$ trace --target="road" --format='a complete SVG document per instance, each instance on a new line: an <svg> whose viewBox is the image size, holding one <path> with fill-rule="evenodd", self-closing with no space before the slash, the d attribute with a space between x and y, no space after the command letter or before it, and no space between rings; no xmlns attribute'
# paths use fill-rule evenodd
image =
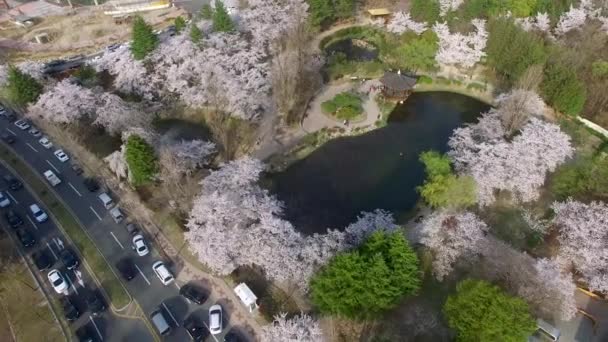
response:
<svg viewBox="0 0 608 342"><path fill-rule="evenodd" d="M17 141L9 146L29 164L33 170L41 175L45 170L52 170L63 181L53 189L76 216L101 252L118 275L115 265L122 258L130 258L138 268L138 275L130 281L122 281L130 294L139 304L147 317L155 310L160 307L169 312L170 323L173 327L171 334L163 337L163 341L189 341L187 333L180 325L189 314L194 314L206 324L208 320L207 313L208 307L214 304L209 300L201 306L193 304L179 295L179 289L182 284L173 283L168 286L163 285L152 270L152 264L161 258L154 247L148 256L140 257L132 250L131 236L126 230L124 221L119 224L115 223L97 197L103 190L111 194L109 189L103 189L93 193L89 192L83 184L83 178L75 173L70 166L72 160L62 163L53 155L53 151L60 147L54 146L50 149L46 149L26 130L21 130L12 123L3 118L0 121L0 131L14 135ZM225 316L223 334L208 337L207 341L222 341L224 334L230 330L229 317ZM179 271L174 265L165 262L176 277ZM137 341L150 341L153 339L143 337ZM114 201L119 203L119 199L112 195Z"/></svg>

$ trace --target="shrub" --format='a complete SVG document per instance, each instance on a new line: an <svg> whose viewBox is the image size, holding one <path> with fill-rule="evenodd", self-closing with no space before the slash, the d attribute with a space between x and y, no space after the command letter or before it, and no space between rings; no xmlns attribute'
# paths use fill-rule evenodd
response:
<svg viewBox="0 0 608 342"><path fill-rule="evenodd" d="M431 84L433 83L433 79L431 77L424 75L423 75L418 78L417 83L424 84Z"/></svg>
<svg viewBox="0 0 608 342"><path fill-rule="evenodd" d="M584 157L570 164L567 164L559 168L554 175L551 184L551 188L558 198L563 200L573 196L575 199L584 200L592 198L608 197L608 158L599 154L596 156L590 156Z"/></svg>
<svg viewBox="0 0 608 342"><path fill-rule="evenodd" d="M174 23L175 29L178 34L185 28L186 24L186 22L183 17L179 16L174 19Z"/></svg>
<svg viewBox="0 0 608 342"><path fill-rule="evenodd" d="M338 109L335 103L331 100L330 100L322 103L321 106L322 111L326 114L330 114L334 113Z"/></svg>
<svg viewBox="0 0 608 342"><path fill-rule="evenodd" d="M586 90L583 84L577 77L575 72L572 68L560 63L551 63L545 68L544 77L540 87L542 94L547 102L558 110L569 115L577 115L582 109L586 99Z"/></svg>
<svg viewBox="0 0 608 342"><path fill-rule="evenodd" d="M439 19L440 9L439 2L436 0L412 0L410 10L411 14L415 20L420 21L425 21L431 23L433 23Z"/></svg>
<svg viewBox="0 0 608 342"><path fill-rule="evenodd" d="M467 89L480 91L484 91L487 89L485 85L480 83L479 83L474 82L467 85Z"/></svg>

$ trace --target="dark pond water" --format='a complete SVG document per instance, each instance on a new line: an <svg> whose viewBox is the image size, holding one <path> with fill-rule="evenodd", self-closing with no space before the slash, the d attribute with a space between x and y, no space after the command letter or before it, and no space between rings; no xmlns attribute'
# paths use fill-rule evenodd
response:
<svg viewBox="0 0 608 342"><path fill-rule="evenodd" d="M413 208L418 199L416 188L424 181L424 168L417 158L421 152L432 149L444 152L447 148L447 141L454 128L475 120L480 112L488 110L489 106L472 98L457 94L442 92L415 93L403 104L397 107L391 115L387 126L356 137L339 138L324 145L306 158L296 163L283 172L270 175L270 190L286 203L286 217L303 233L325 232L327 227L342 228L354 221L361 211L369 211L379 208L390 210L398 217Z"/></svg>
<svg viewBox="0 0 608 342"><path fill-rule="evenodd" d="M368 61L375 60L378 56L378 50L372 44L368 43L358 40L348 39L344 39L346 40L341 40L328 45L325 49L327 55L331 56L337 53L343 53L348 60L357 61Z"/></svg>
<svg viewBox="0 0 608 342"><path fill-rule="evenodd" d="M170 138L176 140L184 139L185 140L201 139L206 140L211 140L211 134L208 128L202 124L180 119L161 119L154 122L155 127L163 137Z"/></svg>

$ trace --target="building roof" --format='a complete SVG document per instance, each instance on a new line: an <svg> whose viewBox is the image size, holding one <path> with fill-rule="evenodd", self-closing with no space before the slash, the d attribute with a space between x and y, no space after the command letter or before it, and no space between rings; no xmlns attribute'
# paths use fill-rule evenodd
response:
<svg viewBox="0 0 608 342"><path fill-rule="evenodd" d="M403 91L412 89L416 83L416 79L399 73L391 72L386 72L380 80L383 85L393 90L399 91Z"/></svg>
<svg viewBox="0 0 608 342"><path fill-rule="evenodd" d="M368 9L368 13L373 16L379 16L390 15L391 13L392 12L388 9L386 8L378 8L374 9Z"/></svg>

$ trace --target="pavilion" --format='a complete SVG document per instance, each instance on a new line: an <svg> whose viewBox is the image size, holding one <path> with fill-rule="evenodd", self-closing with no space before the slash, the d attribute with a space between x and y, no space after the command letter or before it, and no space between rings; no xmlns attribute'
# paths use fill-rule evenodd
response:
<svg viewBox="0 0 608 342"><path fill-rule="evenodd" d="M397 73L388 71L387 70L380 80L382 93L385 98L399 101L403 101L407 99L412 92L414 87L416 83L416 78L411 77L404 75L399 71Z"/></svg>

